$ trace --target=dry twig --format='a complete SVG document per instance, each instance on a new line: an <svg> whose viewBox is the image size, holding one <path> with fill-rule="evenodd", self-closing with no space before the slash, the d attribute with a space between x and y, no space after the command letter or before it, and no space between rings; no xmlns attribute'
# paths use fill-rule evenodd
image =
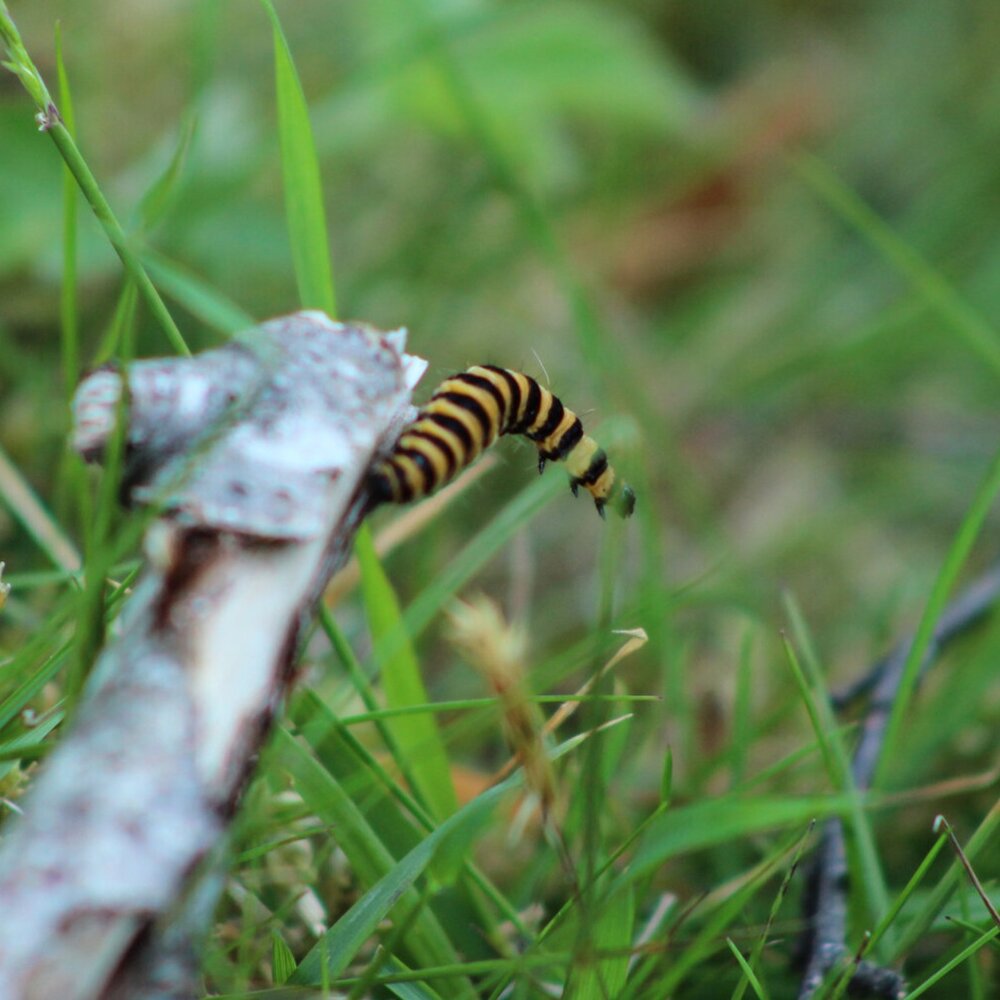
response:
<svg viewBox="0 0 1000 1000"><path fill-rule="evenodd" d="M826 822L810 874L804 901L804 914L808 928L799 947L805 971L799 995L801 1000L814 996L833 966L848 955L846 919L849 888L844 827L840 818ZM888 720L913 639L907 639L876 663L862 678L832 700L839 708L866 694L870 697L861 725L861 734L852 761L852 776L858 792L868 790L883 744ZM1000 600L1000 565L992 567L962 592L942 613L922 662L921 671L925 672L947 645L984 620ZM900 972L857 959L849 988L851 995L890 998L902 997L907 992Z"/></svg>
<svg viewBox="0 0 1000 1000"><path fill-rule="evenodd" d="M299 633L333 571L343 564L367 503L365 480L372 461L410 414L409 392L424 366L403 352L404 336L336 323L313 311L272 321L201 357L139 362L125 372L97 371L82 383L75 400L75 445L87 458L99 457L113 430L125 382L129 404L126 489L131 499L156 504L160 512L146 536L147 567L124 614L122 634L95 666L74 726L49 758L0 846L0 998L193 996L193 938L211 917L222 867L209 865L207 878L191 879L208 855L219 852L242 789L288 684Z"/></svg>

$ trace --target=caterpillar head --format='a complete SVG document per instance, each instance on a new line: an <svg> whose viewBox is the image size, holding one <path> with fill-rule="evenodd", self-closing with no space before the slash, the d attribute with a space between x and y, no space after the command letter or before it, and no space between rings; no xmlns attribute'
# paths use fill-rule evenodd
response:
<svg viewBox="0 0 1000 1000"><path fill-rule="evenodd" d="M616 508L619 514L624 518L630 517L634 512L636 500L636 495L633 489L627 484L623 483L620 494L616 499Z"/></svg>
<svg viewBox="0 0 1000 1000"><path fill-rule="evenodd" d="M634 511L636 500L636 495L633 489L627 484L623 483L620 489L613 489L611 495L605 498L595 497L594 502L597 510L602 519L606 518L605 508L608 502L612 503L615 510L622 518L629 518Z"/></svg>

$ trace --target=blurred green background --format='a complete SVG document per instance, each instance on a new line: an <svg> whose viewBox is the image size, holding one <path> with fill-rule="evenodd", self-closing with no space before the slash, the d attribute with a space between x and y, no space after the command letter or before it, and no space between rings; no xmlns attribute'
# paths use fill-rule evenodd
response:
<svg viewBox="0 0 1000 1000"><path fill-rule="evenodd" d="M664 695L664 702L638 719L632 765L620 776L623 813L655 787L664 745L673 745L678 786L694 797L722 780L743 678L754 736L750 772L796 747L808 731L778 644L784 589L795 595L834 683L853 676L914 624L947 548L1000 441L1000 339L993 322L1000 306L1000 8L991 0L944 3L757 0L562 2L435 0L433 34L406 0L298 0L278 7L310 106L323 173L340 314L410 331L410 348L431 360L425 388L473 362L523 367L614 440L613 459L640 491L635 522L603 529L588 503L558 496L475 581L529 625L533 658L543 661L593 629L601 602L601 566L616 565L614 625L646 627L653 641L622 669L630 690ZM282 197L270 29L257 3L35 1L11 7L31 53L54 86L53 23L60 20L81 148L120 217L135 231L175 317L194 349L221 342L242 312L262 319L298 305ZM60 358L61 164L13 75L0 78L0 444L75 538L78 514L55 491L68 422ZM986 638L933 676L920 700L892 779L902 786L975 771L990 763L1000 704L994 669L998 638ZM533 475L533 448L506 444L496 468L386 564L404 603ZM84 366L91 363L122 286L121 267L86 209L81 207L79 287ZM928 845L933 804L904 810L895 833L914 832L887 860L891 878L903 881ZM480 683L457 666L433 629L423 661L436 697L477 694ZM15 576L48 565L13 517L0 507L0 557ZM13 595L2 638L12 646L45 615L46 590ZM728 856L665 877L690 892L727 874ZM164 336L142 309L138 353L167 354ZM969 572L995 557L1000 519L991 515ZM993 802L990 791L961 802L969 829ZM144 197L175 160L176 176L162 199ZM363 647L360 612L348 601L341 615ZM212 298L193 297L195 279Z"/></svg>

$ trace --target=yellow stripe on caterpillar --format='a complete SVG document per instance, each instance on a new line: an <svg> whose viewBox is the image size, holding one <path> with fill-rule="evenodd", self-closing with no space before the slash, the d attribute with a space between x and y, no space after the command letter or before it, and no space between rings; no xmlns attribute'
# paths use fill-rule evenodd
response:
<svg viewBox="0 0 1000 1000"><path fill-rule="evenodd" d="M475 366L444 381L418 415L402 432L391 455L376 466L369 478L368 487L372 506L385 502L403 503L425 496L446 483L503 434L526 435L538 448L540 473L548 461L566 461L574 496L581 486L590 493L602 518L607 503L613 503L620 516L629 517L634 510L635 494L629 486L619 481L600 446L583 432L581 420L562 401L526 374L494 366Z"/></svg>

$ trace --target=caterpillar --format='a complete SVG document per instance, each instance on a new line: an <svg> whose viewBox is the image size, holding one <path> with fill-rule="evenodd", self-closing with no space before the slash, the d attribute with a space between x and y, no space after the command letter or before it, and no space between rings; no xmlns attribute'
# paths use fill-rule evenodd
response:
<svg viewBox="0 0 1000 1000"><path fill-rule="evenodd" d="M513 370L490 365L475 366L444 381L412 422L404 428L391 454L374 468L367 485L373 506L384 502L403 503L425 496L453 478L502 434L526 435L538 447L538 469L541 474L549 460L566 462L572 491L576 496L581 486L590 493L600 516L605 518L605 506L610 502L622 517L631 516L635 505L635 491L618 479L602 448L584 432L580 418L533 378Z"/></svg>

